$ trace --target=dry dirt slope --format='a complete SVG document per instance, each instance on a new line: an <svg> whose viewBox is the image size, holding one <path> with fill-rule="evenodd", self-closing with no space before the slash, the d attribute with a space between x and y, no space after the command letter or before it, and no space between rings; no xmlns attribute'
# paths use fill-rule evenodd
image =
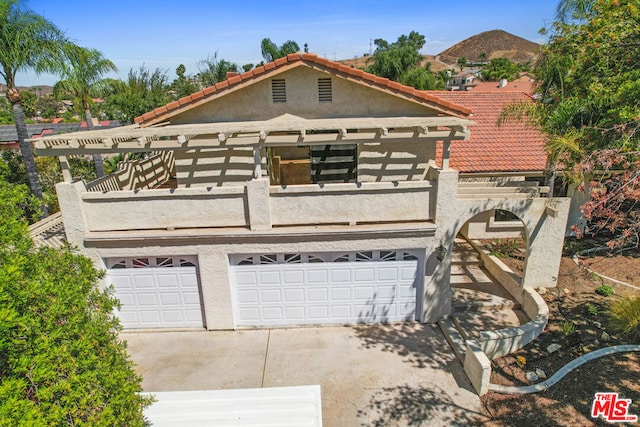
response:
<svg viewBox="0 0 640 427"><path fill-rule="evenodd" d="M487 59L505 57L514 62L523 63L532 62L537 55L540 49L540 45L509 33L502 30L492 30L477 34L462 41L447 49L439 54L440 60L449 63L456 63L458 58L465 58L471 61L480 61L483 53L487 55Z"/></svg>

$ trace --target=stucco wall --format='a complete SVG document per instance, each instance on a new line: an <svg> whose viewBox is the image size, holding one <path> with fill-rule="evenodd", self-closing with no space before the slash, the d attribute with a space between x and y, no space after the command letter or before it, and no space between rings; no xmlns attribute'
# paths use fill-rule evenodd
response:
<svg viewBox="0 0 640 427"><path fill-rule="evenodd" d="M137 230L165 228L227 226L243 227L249 224L247 201L245 194L245 187L230 187L214 190L205 188L191 189L165 189L95 193L88 192L82 194L82 209L87 231Z"/></svg>
<svg viewBox="0 0 640 427"><path fill-rule="evenodd" d="M435 161L436 149L436 142L418 142L394 143L363 144L358 146L358 160L357 169L359 182L403 181L424 179L431 160Z"/></svg>
<svg viewBox="0 0 640 427"><path fill-rule="evenodd" d="M495 221L494 216L494 209L480 213L469 220L460 230L460 234L469 239L492 239L515 238L521 237L525 232L522 222L518 220L510 221Z"/></svg>
<svg viewBox="0 0 640 427"><path fill-rule="evenodd" d="M434 111L426 107L356 82L346 80L337 76L315 70L309 70L304 64L277 75L276 79L285 79L287 102L275 103L272 100L271 78L263 80L178 115L171 119L171 123L199 123L217 121L267 120L287 113L306 118L350 117L403 116L422 116L435 115ZM320 102L318 98L318 78L331 77L333 100L329 102Z"/></svg>
<svg viewBox="0 0 640 427"><path fill-rule="evenodd" d="M225 148L214 149L200 149L180 151L176 151L175 160L175 168L178 187L198 187L241 186L252 178L254 165L253 152L252 147L240 148Z"/></svg>
<svg viewBox="0 0 640 427"><path fill-rule="evenodd" d="M512 212L522 220L529 245L527 252L522 287L555 287L561 258L564 234L570 203L569 198L540 198L536 197L523 199L495 198L470 199L458 198L458 173L454 170L443 170L431 169L428 175L437 181L437 202L431 205L436 208L435 219L438 230L437 234L450 256L455 236L467 221L480 213L499 209Z"/></svg>
<svg viewBox="0 0 640 427"><path fill-rule="evenodd" d="M422 221L429 220L429 205L431 201L432 186L430 182L423 181L411 183L384 183L376 184L370 183L354 184L306 185L286 187L271 187L271 209L273 225L287 225L347 223Z"/></svg>

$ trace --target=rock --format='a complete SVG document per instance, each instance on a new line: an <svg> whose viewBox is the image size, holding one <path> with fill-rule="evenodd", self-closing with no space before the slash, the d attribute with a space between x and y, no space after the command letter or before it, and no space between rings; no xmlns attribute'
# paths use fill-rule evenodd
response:
<svg viewBox="0 0 640 427"><path fill-rule="evenodd" d="M542 369L538 368L535 369L535 374L541 379L546 379L547 377L546 373Z"/></svg>
<svg viewBox="0 0 640 427"><path fill-rule="evenodd" d="M593 323L595 327L596 326L598 328L602 328L602 326L601 322L594 321Z"/></svg>
<svg viewBox="0 0 640 427"><path fill-rule="evenodd" d="M563 347L559 344L554 344L556 343L552 344L547 347L547 351L548 353L552 353L558 350Z"/></svg>
<svg viewBox="0 0 640 427"><path fill-rule="evenodd" d="M607 342L611 340L611 338L609 334L607 332L603 331L600 338L603 342Z"/></svg>
<svg viewBox="0 0 640 427"><path fill-rule="evenodd" d="M600 341L597 339L595 339L593 343L595 346L599 346L600 345Z"/></svg>
<svg viewBox="0 0 640 427"><path fill-rule="evenodd" d="M534 382L538 380L539 378L535 371L527 371L525 375L528 381L529 380L530 382Z"/></svg>
<svg viewBox="0 0 640 427"><path fill-rule="evenodd" d="M568 288L564 288L563 290L564 294L568 294L567 295L571 293L571 292Z"/></svg>
<svg viewBox="0 0 640 427"><path fill-rule="evenodd" d="M537 293L540 295L545 295L547 292L547 288L543 287L541 287L537 289Z"/></svg>

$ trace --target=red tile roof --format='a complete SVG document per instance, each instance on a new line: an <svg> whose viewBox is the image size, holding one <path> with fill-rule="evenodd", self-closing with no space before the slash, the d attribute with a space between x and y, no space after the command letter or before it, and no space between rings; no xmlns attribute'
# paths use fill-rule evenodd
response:
<svg viewBox="0 0 640 427"><path fill-rule="evenodd" d="M470 119L477 123L470 127L471 136L469 141L455 141L451 142L450 163L451 167L462 173L542 171L545 167L547 156L545 149L545 137L541 132L521 122L511 121L498 127L497 120L503 108L509 104L519 102L533 102L531 97L521 92L480 92L474 91L459 91L446 92L436 91L428 92L438 97L473 110ZM440 164L442 153L441 144L439 144L438 163Z"/></svg>
<svg viewBox="0 0 640 427"><path fill-rule="evenodd" d="M379 89L393 92L415 101L424 103L445 113L457 116L467 116L471 111L466 108L444 99L439 98L435 93L418 90L360 70L307 53L295 53L266 64L218 83L212 86L146 113L133 120L143 127L164 121L176 114L184 111L195 104L199 105L208 98L219 95L224 92L231 90L249 80L263 78L263 74L276 74L292 65L303 63L317 69L322 69L352 80L362 81Z"/></svg>
<svg viewBox="0 0 640 427"><path fill-rule="evenodd" d="M499 82L480 82L471 87L470 91L479 92L522 92L526 94L532 95L534 91L535 87L535 81L512 81L508 82L506 86L502 87L499 86Z"/></svg>

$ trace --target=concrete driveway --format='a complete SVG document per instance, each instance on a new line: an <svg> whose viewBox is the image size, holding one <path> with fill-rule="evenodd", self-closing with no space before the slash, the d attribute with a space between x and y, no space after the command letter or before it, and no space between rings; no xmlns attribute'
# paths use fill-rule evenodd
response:
<svg viewBox="0 0 640 427"><path fill-rule="evenodd" d="M137 365L137 372L143 376L143 389L150 392L168 391L276 387L319 384L322 392L323 425L327 427L340 426L390 426L395 425L464 426L473 425L483 420L480 402L437 326L410 323L393 325L250 330L209 332L126 332L121 335L128 342L130 354Z"/></svg>

